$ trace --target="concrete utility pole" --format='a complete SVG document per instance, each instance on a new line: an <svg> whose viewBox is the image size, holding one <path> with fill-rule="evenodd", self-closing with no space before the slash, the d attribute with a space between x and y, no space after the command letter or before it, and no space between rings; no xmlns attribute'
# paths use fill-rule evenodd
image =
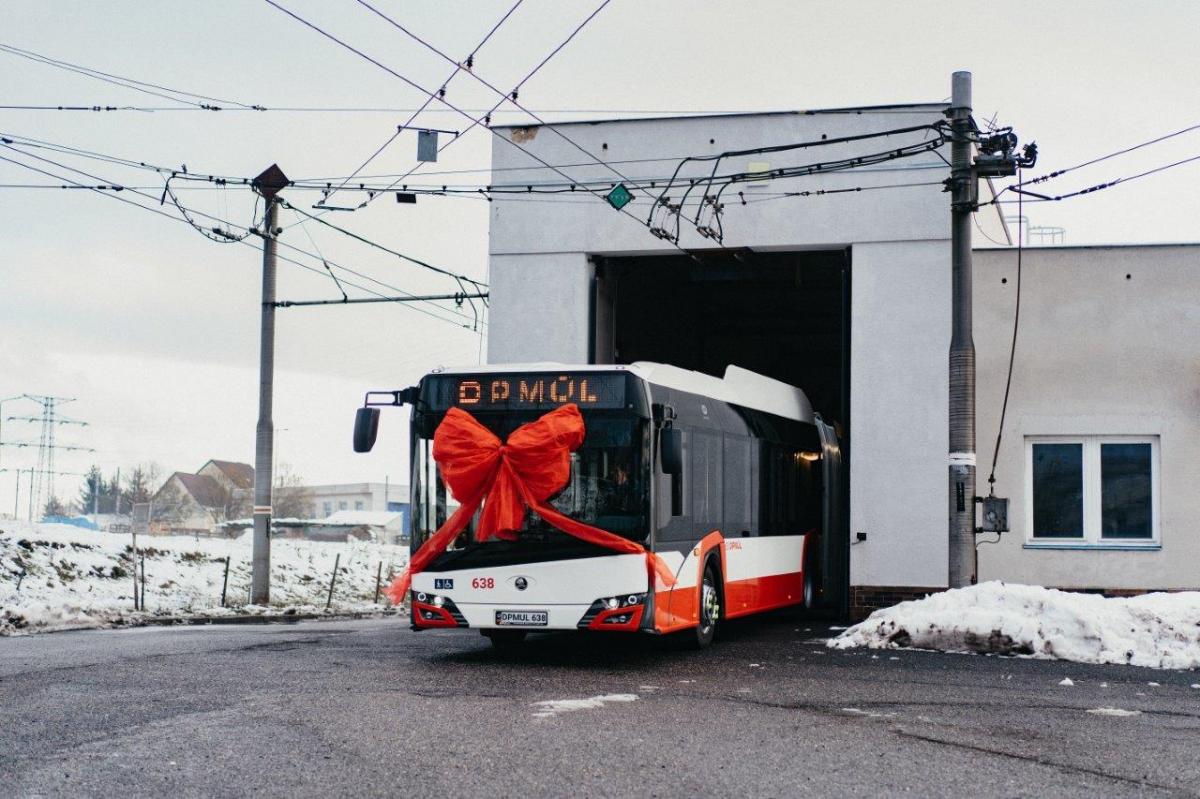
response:
<svg viewBox="0 0 1200 799"><path fill-rule="evenodd" d="M952 330L949 358L949 446L948 469L949 497L949 531L948 584L951 589L975 584L976 579L975 513L976 457L975 402L976 368L972 329L972 249L971 217L976 204L978 185L972 161L972 76L970 72L953 72L950 116L952 133L951 152Z"/></svg>
<svg viewBox="0 0 1200 799"><path fill-rule="evenodd" d="M270 558L270 532L272 509L273 423L272 417L275 295L276 281L276 235L278 206L275 196L289 182L277 165L272 165L254 180L253 187L266 201L265 221L261 233L263 240L263 271L261 313L259 414L256 431L255 479L253 517L254 526L252 560L251 603L261 605L269 604Z"/></svg>

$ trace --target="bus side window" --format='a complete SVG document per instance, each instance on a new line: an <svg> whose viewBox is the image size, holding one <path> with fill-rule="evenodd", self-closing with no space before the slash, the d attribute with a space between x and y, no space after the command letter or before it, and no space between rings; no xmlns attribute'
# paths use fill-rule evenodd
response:
<svg viewBox="0 0 1200 799"><path fill-rule="evenodd" d="M724 493L724 525L722 530L725 537L741 537L744 532L753 534L753 526L751 510L755 497L752 492L751 453L751 443L749 438L727 433L724 437L724 467L723 471Z"/></svg>
<svg viewBox="0 0 1200 799"><path fill-rule="evenodd" d="M661 463L656 461L653 472L656 480L657 510L656 525L659 539L673 541L692 540L694 536L691 519L690 487L693 479L691 464L692 435L690 429L677 425L682 434L683 463L684 467L680 476L682 491L682 514L674 517L671 512L672 478L661 471Z"/></svg>
<svg viewBox="0 0 1200 799"><path fill-rule="evenodd" d="M721 529L723 520L722 470L723 466L722 447L722 437L719 432L697 429L691 435L693 444L690 462L691 469L692 509L697 540L712 531Z"/></svg>

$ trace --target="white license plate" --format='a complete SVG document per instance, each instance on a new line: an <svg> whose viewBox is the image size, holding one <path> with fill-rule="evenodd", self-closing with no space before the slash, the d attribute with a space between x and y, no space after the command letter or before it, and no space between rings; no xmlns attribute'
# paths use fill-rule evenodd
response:
<svg viewBox="0 0 1200 799"><path fill-rule="evenodd" d="M518 610L496 610L495 615L495 625L500 626L548 626L548 612L544 611Z"/></svg>

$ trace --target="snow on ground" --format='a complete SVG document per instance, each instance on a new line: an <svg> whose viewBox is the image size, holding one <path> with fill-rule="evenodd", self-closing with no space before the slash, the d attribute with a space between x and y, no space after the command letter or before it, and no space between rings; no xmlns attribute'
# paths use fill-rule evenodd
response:
<svg viewBox="0 0 1200 799"><path fill-rule="evenodd" d="M827 642L829 647L841 649L862 646L875 648L910 647L959 652L992 652L1089 663L1125 664L1164 669L1188 669L1200 667L1200 592L1156 593L1127 598L1110 598L1025 585L990 582L943 592L874 612L869 618Z"/></svg>
<svg viewBox="0 0 1200 799"><path fill-rule="evenodd" d="M359 542L337 543L274 539L271 548L271 607L249 606L251 534L235 539L196 538L184 536L138 536L138 548L145 562L145 611L133 610L133 563L130 536L87 530L68 525L0 520L0 634L135 624L153 617L204 615L252 615L323 612L336 557L340 554L331 612L361 612L385 609L373 603L377 570L382 562L385 586L389 572L398 572L408 561L408 547ZM230 559L227 606L221 608L221 594L226 558Z"/></svg>
<svg viewBox="0 0 1200 799"><path fill-rule="evenodd" d="M622 694L600 695L582 699L544 700L533 704L539 710L532 715L537 718L548 718L564 713L600 708L610 703L620 703L633 702L638 698L636 694Z"/></svg>

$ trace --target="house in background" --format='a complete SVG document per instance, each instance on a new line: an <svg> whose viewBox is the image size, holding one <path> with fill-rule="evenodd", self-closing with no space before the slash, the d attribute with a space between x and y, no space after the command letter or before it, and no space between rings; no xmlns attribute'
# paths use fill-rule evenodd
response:
<svg viewBox="0 0 1200 799"><path fill-rule="evenodd" d="M236 518L248 514L253 489L254 469L247 464L218 460L209 460L195 473L174 472L151 499L151 532L169 534L211 535L216 526L230 518Z"/></svg>
<svg viewBox="0 0 1200 799"><path fill-rule="evenodd" d="M249 498L252 492L254 484L254 468L248 464L219 460L210 460L198 470L197 474L210 477L215 480L231 493L238 492L246 492L245 496Z"/></svg>

